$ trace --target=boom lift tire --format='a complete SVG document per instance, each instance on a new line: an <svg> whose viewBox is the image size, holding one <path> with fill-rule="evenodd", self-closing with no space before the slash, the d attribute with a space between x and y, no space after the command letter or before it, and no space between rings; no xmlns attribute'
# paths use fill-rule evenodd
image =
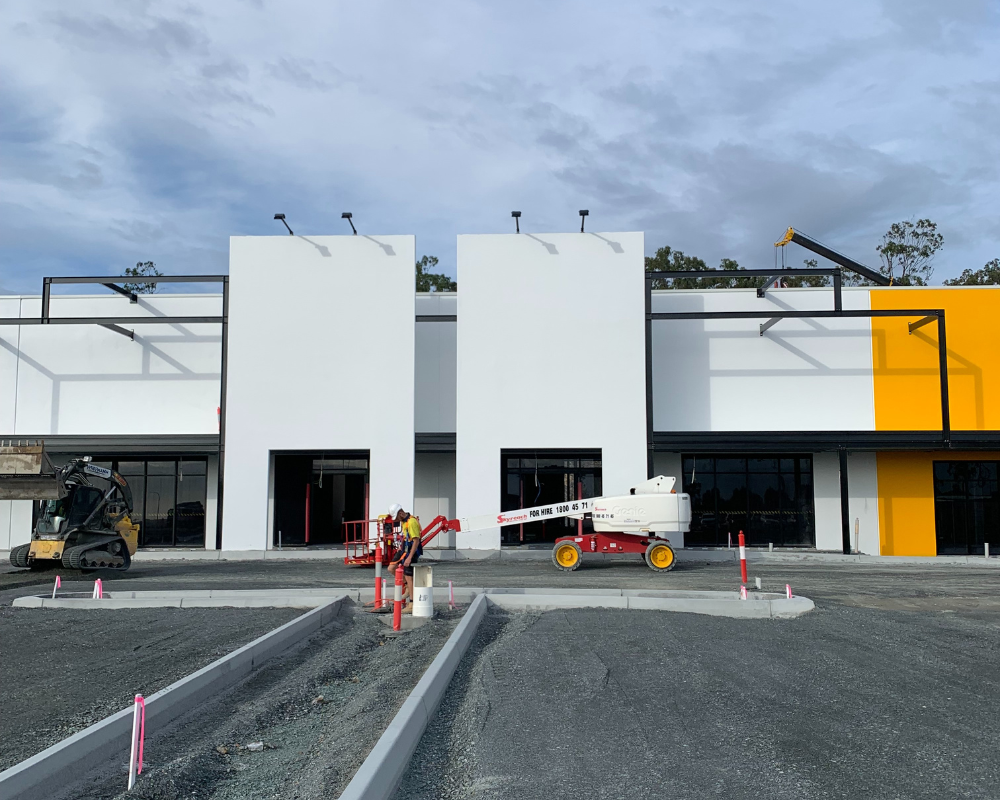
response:
<svg viewBox="0 0 1000 800"><path fill-rule="evenodd" d="M670 546L664 542L660 541L654 541L649 544L645 552L644 558L648 566L655 571L660 572L668 572L676 565L676 558L674 552Z"/></svg>
<svg viewBox="0 0 1000 800"><path fill-rule="evenodd" d="M556 544L552 552L552 560L554 565L559 569L563 571L575 571L580 565L582 561L582 552L580 546L574 542L564 541Z"/></svg>

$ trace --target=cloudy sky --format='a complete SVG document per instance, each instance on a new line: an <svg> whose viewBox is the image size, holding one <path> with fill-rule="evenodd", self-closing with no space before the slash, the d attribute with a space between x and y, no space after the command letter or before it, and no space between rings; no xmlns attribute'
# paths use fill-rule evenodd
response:
<svg viewBox="0 0 1000 800"><path fill-rule="evenodd" d="M154 260L166 274L225 271L230 234L280 234L273 212L285 212L296 233L344 233L340 212L350 209L362 233L416 233L418 254L437 254L445 271L455 274L455 234L508 231L515 208L529 231L568 231L578 226L577 209L588 208L592 230L644 230L649 254L664 243L714 262L725 256L759 268L773 264L773 242L790 224L873 266L877 239L892 221L930 216L946 237L933 282L1000 256L1000 54L1000 3L968 0L897 0L821 3L692 2L683 4L583 2L328 2L214 0L210 3L6 0L0 31L0 287L37 294L42 274L116 274L138 260Z"/></svg>

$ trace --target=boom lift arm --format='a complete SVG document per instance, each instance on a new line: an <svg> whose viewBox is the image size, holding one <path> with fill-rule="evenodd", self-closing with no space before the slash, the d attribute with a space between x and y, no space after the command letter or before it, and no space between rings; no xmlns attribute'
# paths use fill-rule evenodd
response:
<svg viewBox="0 0 1000 800"><path fill-rule="evenodd" d="M795 243L841 266L854 272L879 285L886 286L892 285L892 281L880 273L871 269L860 263L831 249L789 226L782 239L774 243L774 247L783 247L789 243Z"/></svg>

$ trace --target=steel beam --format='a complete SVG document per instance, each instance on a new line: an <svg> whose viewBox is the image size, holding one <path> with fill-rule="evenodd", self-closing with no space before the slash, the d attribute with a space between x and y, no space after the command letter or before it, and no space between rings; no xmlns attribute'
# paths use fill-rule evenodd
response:
<svg viewBox="0 0 1000 800"><path fill-rule="evenodd" d="M224 322L224 316L198 316L194 317L180 316L161 317L157 316L141 317L93 317L41 318L0 318L0 325L36 325L41 324L64 325L89 324L102 325L112 324L125 325L174 324L216 324Z"/></svg>
<svg viewBox="0 0 1000 800"><path fill-rule="evenodd" d="M757 296L760 298L764 298L766 294L767 289L770 288L772 283L783 277L779 274L768 278L762 285L757 288Z"/></svg>
<svg viewBox="0 0 1000 800"><path fill-rule="evenodd" d="M126 329L117 325L108 323L101 323L101 327L103 327L126 337L133 341L134 341L134 331Z"/></svg>
<svg viewBox="0 0 1000 800"><path fill-rule="evenodd" d="M732 278L765 277L773 276L776 272L772 269L751 269L729 270L714 269L700 270L654 271L647 271L645 275L657 278L667 279L674 278ZM815 268L792 268L779 271L782 276L799 276L833 275L839 269L832 267L819 267Z"/></svg>
<svg viewBox="0 0 1000 800"><path fill-rule="evenodd" d="M760 330L759 335L763 336L766 330L767 330L778 322L780 321L781 317L773 317L765 322L760 324Z"/></svg>
<svg viewBox="0 0 1000 800"><path fill-rule="evenodd" d="M417 322L457 322L457 315L416 315L415 320Z"/></svg>
<svg viewBox="0 0 1000 800"><path fill-rule="evenodd" d="M156 283L221 283L229 276L223 275L174 275L172 276L151 276L143 282ZM52 284L89 284L93 283L102 284L114 283L121 280L122 276L71 276L67 277L49 277L42 279Z"/></svg>
<svg viewBox="0 0 1000 800"><path fill-rule="evenodd" d="M131 303L137 303L138 298L136 294L114 283L103 283L104 286L124 296L128 297Z"/></svg>
<svg viewBox="0 0 1000 800"><path fill-rule="evenodd" d="M908 330L911 335L916 330L937 320L937 315L928 315L914 322L908 323Z"/></svg>
<svg viewBox="0 0 1000 800"><path fill-rule="evenodd" d="M228 332L229 282L228 276L223 276L222 283L222 326L219 422L219 458L217 479L216 542L216 550L222 550L222 540L224 481L226 437L228 364Z"/></svg>
<svg viewBox="0 0 1000 800"><path fill-rule="evenodd" d="M645 280L644 300L645 304L645 323L644 336L645 358L645 401L646 423L647 457L647 478L654 478L653 443L654 419L653 386L652 324L652 314L651 305L653 277L647 273Z"/></svg>

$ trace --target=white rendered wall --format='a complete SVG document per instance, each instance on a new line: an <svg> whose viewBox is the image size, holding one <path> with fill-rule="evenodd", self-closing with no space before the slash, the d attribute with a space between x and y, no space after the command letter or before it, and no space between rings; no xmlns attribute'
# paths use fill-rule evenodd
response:
<svg viewBox="0 0 1000 800"><path fill-rule="evenodd" d="M458 315L456 457L458 515L462 516L494 513L500 510L500 450L514 448L602 448L604 494L623 492L646 476L643 233L572 234L466 235L458 236ZM458 548L498 549L499 528L457 535Z"/></svg>
<svg viewBox="0 0 1000 800"><path fill-rule="evenodd" d="M417 322L415 334L415 432L455 432L456 370L457 326L454 321ZM421 293L416 296L416 315L456 315L457 296L453 293Z"/></svg>
<svg viewBox="0 0 1000 800"><path fill-rule="evenodd" d="M414 512L420 519L422 526L426 527L436 516L442 515L450 519L455 517L455 469L456 459L454 453L417 453L415 457L414 498ZM437 548L455 547L455 532L448 532L435 538L430 546Z"/></svg>
<svg viewBox="0 0 1000 800"><path fill-rule="evenodd" d="M760 336L759 327L763 319L653 321L654 430L668 431L875 430L870 323L869 319L783 319ZM653 294L653 312L792 310L832 310L832 288L770 290L760 299L753 290L661 291ZM869 309L869 294L866 289L843 290L844 309Z"/></svg>
<svg viewBox="0 0 1000 800"><path fill-rule="evenodd" d="M852 549L855 542L855 524L857 521L861 553L879 555L877 474L876 469L876 454L867 452L852 453L848 453L849 517ZM843 551L840 499L839 455L834 452L816 453L813 458L816 534L816 550Z"/></svg>
<svg viewBox="0 0 1000 800"><path fill-rule="evenodd" d="M394 502L411 505L414 485L414 236L274 236L232 238L230 257L230 308L223 550L258 550L270 547L268 532L269 453L273 450L370 450L370 509L374 515ZM392 383L391 392L383 389L388 378Z"/></svg>
<svg viewBox="0 0 1000 800"><path fill-rule="evenodd" d="M0 438L12 435L34 436L50 434L95 435L166 434L213 434L218 432L221 337L221 325L186 325L160 324L135 326L135 341L97 325L50 325L0 326ZM109 296L53 297L50 304L51 317L122 316L200 316L221 314L221 295L146 295L135 304L109 292ZM41 298L25 297L0 300L0 315L38 318Z"/></svg>

